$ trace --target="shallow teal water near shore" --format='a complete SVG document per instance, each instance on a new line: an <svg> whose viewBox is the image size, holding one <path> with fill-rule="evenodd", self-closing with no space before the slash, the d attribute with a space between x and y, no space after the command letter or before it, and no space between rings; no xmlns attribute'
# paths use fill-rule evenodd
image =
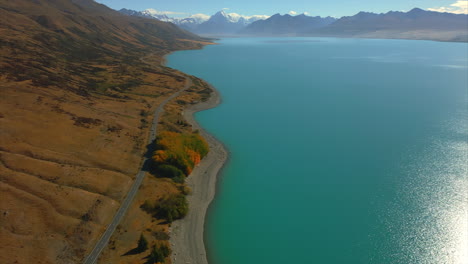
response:
<svg viewBox="0 0 468 264"><path fill-rule="evenodd" d="M232 157L220 180L217 195L208 215L206 241L210 264L316 263L379 264L401 263L410 264L468 264L468 177L467 117L468 57L468 44L421 41L313 38L250 39L221 39L221 45L209 46L202 50L177 52L168 57L168 65L207 80L221 92L223 103L217 108L199 113L196 117L205 128L226 144Z"/></svg>

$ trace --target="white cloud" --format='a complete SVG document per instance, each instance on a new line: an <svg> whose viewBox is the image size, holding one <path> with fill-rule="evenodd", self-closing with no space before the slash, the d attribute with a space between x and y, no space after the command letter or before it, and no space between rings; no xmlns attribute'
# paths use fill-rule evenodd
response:
<svg viewBox="0 0 468 264"><path fill-rule="evenodd" d="M222 10L229 10L231 8L222 8Z"/></svg>
<svg viewBox="0 0 468 264"><path fill-rule="evenodd" d="M242 15L235 13L229 13L228 15L232 17L233 19L237 19L237 20L241 18L242 16Z"/></svg>
<svg viewBox="0 0 468 264"><path fill-rule="evenodd" d="M198 20L200 23L208 20L212 16L200 13L188 15L190 14L182 12L165 11L161 11L154 9L150 8L143 11L144 13L149 14L154 16L157 15L161 16L164 15L169 16L167 17L172 18L176 17L177 19L192 18ZM264 20L270 17L271 16L263 15L257 15L247 16L236 13L227 13L228 16L232 22L237 22L240 20L239 19L243 18L248 21L251 22L258 20ZM228 10L230 8L223 8L222 10L224 13L224 10Z"/></svg>
<svg viewBox="0 0 468 264"><path fill-rule="evenodd" d="M205 21L209 19L210 17L209 15L198 13L200 14L194 14L189 17L192 18L193 18Z"/></svg>
<svg viewBox="0 0 468 264"><path fill-rule="evenodd" d="M236 13L228 13L227 15L230 17L231 21L236 22L237 22L242 18L243 18L248 21L252 22L258 20L263 20L268 18L271 16L263 15L257 15L247 16Z"/></svg>
<svg viewBox="0 0 468 264"><path fill-rule="evenodd" d="M429 11L442 12L460 14L468 14L468 0L458 0L458 1L454 3L447 7L428 8Z"/></svg>
<svg viewBox="0 0 468 264"><path fill-rule="evenodd" d="M271 16L265 15L255 15L251 16L245 16L243 17L247 19L250 20L248 19L264 20L269 18Z"/></svg>
<svg viewBox="0 0 468 264"><path fill-rule="evenodd" d="M453 6L464 9L468 9L468 1L464 0L460 0L462 1L457 1L457 2L451 5L452 6Z"/></svg>
<svg viewBox="0 0 468 264"><path fill-rule="evenodd" d="M300 13L296 11L295 11L292 10L287 13L290 15L295 16L300 14ZM304 12L302 13L301 14L308 15L310 14L308 12Z"/></svg>
<svg viewBox="0 0 468 264"><path fill-rule="evenodd" d="M183 15L187 13L182 12L166 11L161 11L154 9L151 8L149 9L144 10L153 15Z"/></svg>

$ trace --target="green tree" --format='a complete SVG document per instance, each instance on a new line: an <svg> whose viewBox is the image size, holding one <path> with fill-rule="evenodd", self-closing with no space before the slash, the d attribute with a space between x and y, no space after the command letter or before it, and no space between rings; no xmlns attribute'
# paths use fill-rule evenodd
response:
<svg viewBox="0 0 468 264"><path fill-rule="evenodd" d="M156 167L155 172L162 177L171 178L174 182L179 183L183 183L185 180L185 175L181 170L176 167L171 165L164 164Z"/></svg>
<svg viewBox="0 0 468 264"><path fill-rule="evenodd" d="M153 246L153 247L150 254L149 259L149 263L153 263L164 262L164 255L162 253L160 248L155 246Z"/></svg>
<svg viewBox="0 0 468 264"><path fill-rule="evenodd" d="M163 219L165 219L169 222L173 222L175 220L185 217L188 212L188 204L186 198L183 194L174 194L168 196L165 198L160 200L155 209L157 216Z"/></svg>
<svg viewBox="0 0 468 264"><path fill-rule="evenodd" d="M159 248L161 253L164 257L168 257L171 253L171 251L169 247L165 244L162 244Z"/></svg>

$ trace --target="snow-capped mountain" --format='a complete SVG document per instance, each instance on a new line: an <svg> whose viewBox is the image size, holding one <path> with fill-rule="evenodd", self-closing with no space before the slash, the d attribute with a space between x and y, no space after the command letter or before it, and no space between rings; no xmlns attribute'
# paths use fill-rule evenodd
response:
<svg viewBox="0 0 468 264"><path fill-rule="evenodd" d="M181 20L182 21L187 20L187 19L194 22L198 24L200 24L208 20L209 20L210 16L203 14L195 14Z"/></svg>
<svg viewBox="0 0 468 264"><path fill-rule="evenodd" d="M171 22L171 23L175 22L176 19L168 17L166 14L161 13L154 9L147 9L143 11L141 11L141 16L151 18L155 18L162 21L167 22Z"/></svg>
<svg viewBox="0 0 468 264"><path fill-rule="evenodd" d="M207 21L202 23L197 27L196 32L200 34L219 35L233 34L235 33L247 25L247 22L245 18L241 16L236 16L228 14L227 15L224 11L220 11L215 14Z"/></svg>
<svg viewBox="0 0 468 264"><path fill-rule="evenodd" d="M154 9L147 9L143 11L138 11L127 9L122 9L118 12L128 15L132 16L136 16L155 19L166 22L170 22L178 25L181 24L200 24L206 21L210 18L210 16L202 14L195 14L188 17L182 18L176 18L167 16L165 13L158 11Z"/></svg>
<svg viewBox="0 0 468 264"><path fill-rule="evenodd" d="M183 18L175 18L167 15L168 12L163 12L152 9L147 9L143 11L137 11L126 9L121 9L119 12L127 15L144 17L148 18L157 19L161 21L173 23L185 29L198 34L223 35L234 34L246 26L256 21L266 19L270 16L262 15L246 16L235 13L227 13L223 10L218 12L211 17L204 14L196 14Z"/></svg>
<svg viewBox="0 0 468 264"><path fill-rule="evenodd" d="M227 13L223 10L218 12L210 18L215 18L219 20L226 20L231 23L236 23L249 24L258 20L261 20L266 19L270 16L262 15L246 16L235 13Z"/></svg>

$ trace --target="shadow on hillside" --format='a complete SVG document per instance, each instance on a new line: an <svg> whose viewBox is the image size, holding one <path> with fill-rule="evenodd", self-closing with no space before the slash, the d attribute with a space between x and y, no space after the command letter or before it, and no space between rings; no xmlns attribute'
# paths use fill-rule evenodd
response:
<svg viewBox="0 0 468 264"><path fill-rule="evenodd" d="M143 252L144 251L142 251L137 247L135 248L134 248L123 254L122 256L126 256L139 254Z"/></svg>
<svg viewBox="0 0 468 264"><path fill-rule="evenodd" d="M143 263L146 264L153 264L157 263L151 256L151 252L149 255L142 258L141 260L147 260Z"/></svg>
<svg viewBox="0 0 468 264"><path fill-rule="evenodd" d="M142 167L142 171L149 172L151 173L152 169L152 161L151 159L156 148L155 140L154 139L151 143L146 146L146 151L144 156L146 159Z"/></svg>

